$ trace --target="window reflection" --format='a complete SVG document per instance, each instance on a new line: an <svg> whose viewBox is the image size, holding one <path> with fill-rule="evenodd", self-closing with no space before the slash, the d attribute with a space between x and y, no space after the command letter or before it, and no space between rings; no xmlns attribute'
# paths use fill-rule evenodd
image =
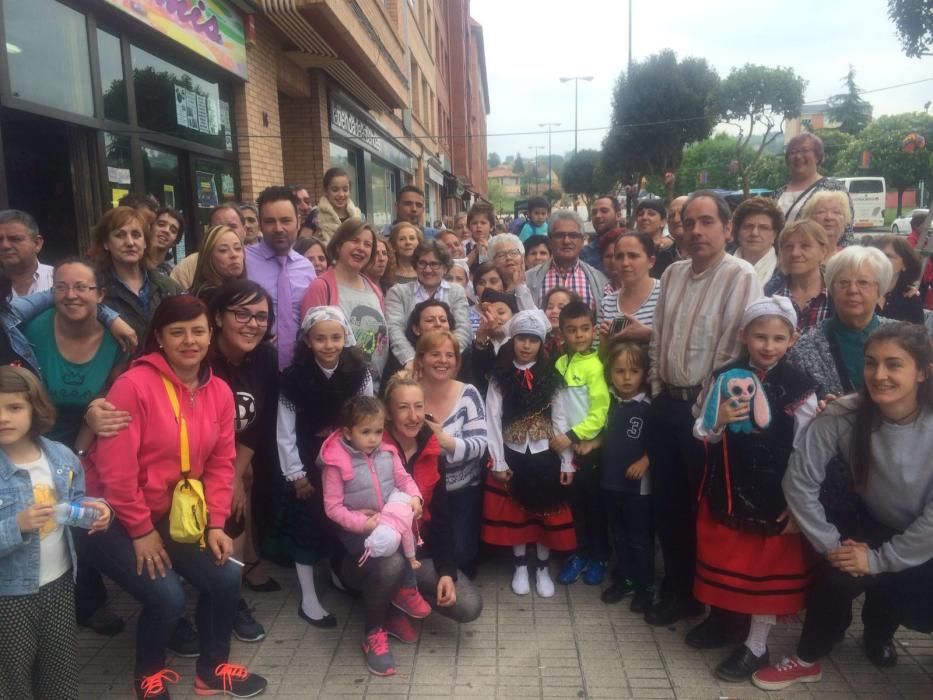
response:
<svg viewBox="0 0 933 700"><path fill-rule="evenodd" d="M103 94L104 114L106 118L125 122L129 122L128 115L127 99L120 43L118 38L102 30L97 30L101 85Z"/></svg>

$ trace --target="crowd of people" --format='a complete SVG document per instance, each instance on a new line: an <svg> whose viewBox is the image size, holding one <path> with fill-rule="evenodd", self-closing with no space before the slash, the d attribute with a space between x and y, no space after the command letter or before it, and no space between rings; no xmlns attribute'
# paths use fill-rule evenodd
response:
<svg viewBox="0 0 933 700"><path fill-rule="evenodd" d="M435 228L424 227L424 195L415 185L400 188L393 225L378 231L360 216L345 170L329 169L317 206L303 187L269 186L254 204L225 203L212 210L197 252L176 263L172 252L185 227L179 211L132 200L106 212L94 228L87 257L39 264L42 237L28 212L0 211L0 622L0 697L78 697L76 626L117 635L124 621L108 608L104 575L140 602L133 684L137 698L167 698L180 675L166 666L167 651L196 658L194 693L252 697L265 691L265 678L230 660L231 638L254 643L266 635L243 594L281 590L262 562L294 567L300 591L297 616L316 629L337 626L326 600L347 591L363 611L363 661L374 675L396 673L389 637L404 645L418 641L418 620L435 613L466 624L480 617L484 603L472 579L496 547L511 551L513 594L554 597L557 585L597 585L607 606L630 598L630 609L658 627L706 615L685 637L695 649L729 648L715 675L772 690L821 679L820 662L851 623L851 600L864 593L864 652L878 666L897 663L893 636L899 625L933 632L933 477L917 457L933 449L933 350L923 322L920 259L908 241L885 237L860 246L851 237L851 204L839 184L818 174L823 144L805 134L787 144L788 183L773 199L749 198L734 211L713 191L637 203L631 231L614 195L594 198L589 241L577 213L530 201L528 220L509 233L485 202ZM771 626L807 609L796 655L772 660L767 644ZM185 581L197 593L194 620L187 619ZM656 537L665 573L656 581Z"/></svg>

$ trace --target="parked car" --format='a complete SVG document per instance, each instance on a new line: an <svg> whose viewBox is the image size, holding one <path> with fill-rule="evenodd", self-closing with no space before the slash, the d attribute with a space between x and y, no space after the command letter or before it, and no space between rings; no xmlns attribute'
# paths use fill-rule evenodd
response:
<svg viewBox="0 0 933 700"><path fill-rule="evenodd" d="M908 214L894 220L891 226L891 233L896 234L909 235L911 231L911 227L910 222L913 216L917 214L927 215L929 209L921 208L917 209L914 209Z"/></svg>

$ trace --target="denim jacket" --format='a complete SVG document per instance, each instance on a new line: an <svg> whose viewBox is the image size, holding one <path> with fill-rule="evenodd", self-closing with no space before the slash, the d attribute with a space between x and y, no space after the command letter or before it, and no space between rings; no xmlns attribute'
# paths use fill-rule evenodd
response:
<svg viewBox="0 0 933 700"><path fill-rule="evenodd" d="M21 533L16 520L17 514L33 504L33 486L28 473L15 468L4 451L0 450L0 596L17 596L34 594L39 591L40 539L38 532ZM71 501L85 497L85 477L79 458L65 445L40 437L38 443L48 461L54 486L60 501ZM77 565L75 550L70 528L64 528L71 560L72 576L77 571Z"/></svg>
<svg viewBox="0 0 933 700"><path fill-rule="evenodd" d="M9 300L10 310L6 312L0 311L0 321L9 338L11 348L29 364L29 368L36 373L40 373L40 368L32 346L20 330L21 325L33 319L48 309L54 307L54 297L52 291L45 291L21 297L15 297ZM99 304L97 317L108 329L119 316L113 309Z"/></svg>

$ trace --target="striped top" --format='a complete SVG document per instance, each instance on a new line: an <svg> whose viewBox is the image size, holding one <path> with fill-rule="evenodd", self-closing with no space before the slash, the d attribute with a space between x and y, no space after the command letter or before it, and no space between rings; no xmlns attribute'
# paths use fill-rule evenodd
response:
<svg viewBox="0 0 933 700"><path fill-rule="evenodd" d="M660 295L661 284L659 280L654 280L655 284L651 292L639 308L631 315L638 321L648 327L652 327L655 309ZM621 290L615 290L605 295L601 301L597 313L598 322L611 321L622 316L623 312L619 308L619 297Z"/></svg>
<svg viewBox="0 0 933 700"><path fill-rule="evenodd" d="M738 336L744 311L748 304L762 295L762 288L754 269L749 263L726 254L723 259L702 273L694 274L690 260L673 263L661 277L661 292L656 307L649 352L650 356L649 378L653 397L661 392L661 383L679 387L699 386L710 376L713 370L739 357L741 347Z"/></svg>
<svg viewBox="0 0 933 700"><path fill-rule="evenodd" d="M487 432L484 400L477 389L472 384L464 384L457 402L451 413L443 422L443 431L455 439L454 449L450 452L444 451L446 462L444 471L448 493L464 487L480 483L484 465L483 459L487 446Z"/></svg>

